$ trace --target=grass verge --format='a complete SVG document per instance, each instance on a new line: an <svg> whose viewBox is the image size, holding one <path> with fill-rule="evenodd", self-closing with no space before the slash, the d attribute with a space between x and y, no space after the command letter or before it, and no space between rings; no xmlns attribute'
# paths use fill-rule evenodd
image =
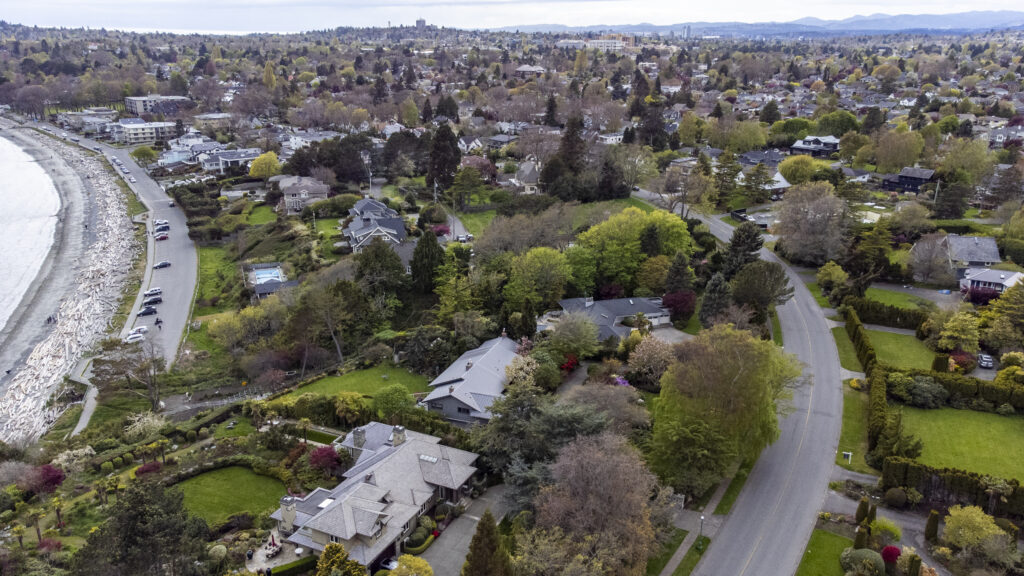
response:
<svg viewBox="0 0 1024 576"><path fill-rule="evenodd" d="M751 470L755 462L743 462L740 466L737 472L731 480L727 488L713 513L717 515L727 515L738 498L743 488Z"/></svg>
<svg viewBox="0 0 1024 576"><path fill-rule="evenodd" d="M863 372L863 368L856 354L855 348L846 331L845 327L836 327L831 330L836 343L842 368L856 372Z"/></svg>
<svg viewBox="0 0 1024 576"><path fill-rule="evenodd" d="M948 467L1009 479L1024 480L1024 459L1019 458L1019 452L1006 447L1024 445L1024 419L1018 416L1004 416L976 411L947 408L928 410L903 407L903 422L908 432L917 435L923 442L923 451L918 460L927 465L938 468Z"/></svg>
<svg viewBox="0 0 1024 576"><path fill-rule="evenodd" d="M469 233L477 237L481 235L496 215L496 210L488 210L483 212L471 213L457 213L457 216Z"/></svg>
<svg viewBox="0 0 1024 576"><path fill-rule="evenodd" d="M818 304L820 306L823 308L831 308L831 305L826 298L822 294L820 286L815 282L807 283L807 287Z"/></svg>
<svg viewBox="0 0 1024 576"><path fill-rule="evenodd" d="M778 346L783 347L784 343L781 323L778 316L777 310L772 309L770 315L772 335L773 342Z"/></svg>
<svg viewBox="0 0 1024 576"><path fill-rule="evenodd" d="M795 576L843 576L843 570L839 563L839 556L846 548L853 545L853 541L848 538L823 530L815 529L812 533L802 560Z"/></svg>
<svg viewBox="0 0 1024 576"><path fill-rule="evenodd" d="M702 556L706 551L711 542L710 538L706 536L700 536L691 548L687 552L680 564L672 574L672 576L689 576L699 562Z"/></svg>
<svg viewBox="0 0 1024 576"><path fill-rule="evenodd" d="M670 538L662 547L658 554L648 559L646 570L646 576L658 576L667 564L675 552L688 534L688 531L677 528L673 528L673 532Z"/></svg>
<svg viewBox="0 0 1024 576"><path fill-rule="evenodd" d="M843 388L843 408L842 427L836 460L836 464L844 468L857 472L869 474L878 474L876 470L867 465L865 458L868 448L867 426L868 394L854 389L844 383ZM848 463L842 455L844 451L853 452L852 462Z"/></svg>

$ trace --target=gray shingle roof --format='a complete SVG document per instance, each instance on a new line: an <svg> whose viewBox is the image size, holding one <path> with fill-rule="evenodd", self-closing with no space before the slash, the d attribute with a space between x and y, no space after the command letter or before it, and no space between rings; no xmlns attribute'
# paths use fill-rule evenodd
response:
<svg viewBox="0 0 1024 576"><path fill-rule="evenodd" d="M643 313L647 316L667 314L666 310L661 307L659 299L639 298L625 298L596 301L586 298L572 298L558 302L566 312L583 312L595 322L599 329L599 339L604 340L610 337L622 338L630 333L631 328L618 324L619 319L639 313Z"/></svg>
<svg viewBox="0 0 1024 576"><path fill-rule="evenodd" d="M925 180L929 180L934 176L935 172L934 170L910 167L905 167L900 171L899 176L914 178Z"/></svg>
<svg viewBox="0 0 1024 576"><path fill-rule="evenodd" d="M503 393L507 380L505 369L516 356L516 342L506 337L498 337L484 343L476 349L466 352L429 384L433 389L423 401L427 402L450 396L455 398L473 410L487 415L490 404Z"/></svg>
<svg viewBox="0 0 1024 576"><path fill-rule="evenodd" d="M959 262L1001 262L995 238L989 237L972 237L949 234L946 238L950 259Z"/></svg>

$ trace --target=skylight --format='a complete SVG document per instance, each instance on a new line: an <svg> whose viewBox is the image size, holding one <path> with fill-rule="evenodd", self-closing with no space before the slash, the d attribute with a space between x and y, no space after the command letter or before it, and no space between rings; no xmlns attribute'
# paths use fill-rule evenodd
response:
<svg viewBox="0 0 1024 576"><path fill-rule="evenodd" d="M330 505L335 500L331 498L327 498L322 501L318 506L319 509L323 509Z"/></svg>
<svg viewBox="0 0 1024 576"><path fill-rule="evenodd" d="M419 457L420 460L431 463L437 463L438 459L437 457L423 454L420 454Z"/></svg>

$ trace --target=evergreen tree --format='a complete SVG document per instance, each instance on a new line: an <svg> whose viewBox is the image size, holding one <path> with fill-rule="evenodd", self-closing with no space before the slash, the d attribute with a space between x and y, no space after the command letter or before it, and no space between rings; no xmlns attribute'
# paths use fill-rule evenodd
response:
<svg viewBox="0 0 1024 576"><path fill-rule="evenodd" d="M725 255L725 262L722 272L726 279L731 279L746 265L759 259L759 251L763 245L763 238L757 224L747 221L735 228Z"/></svg>
<svg viewBox="0 0 1024 576"><path fill-rule="evenodd" d="M868 512L870 505L869 499L865 496L860 499L856 512L855 516L855 520L858 525L864 522L867 517Z"/></svg>
<svg viewBox="0 0 1024 576"><path fill-rule="evenodd" d="M861 126L861 133L864 134L869 135L885 125L886 121L885 116L878 107L871 107L866 114L863 122Z"/></svg>
<svg viewBox="0 0 1024 576"><path fill-rule="evenodd" d="M656 225L652 223L646 226L641 233L640 240L640 250L649 257L657 256L661 254L663 247L659 231Z"/></svg>
<svg viewBox="0 0 1024 576"><path fill-rule="evenodd" d="M436 235L431 231L424 231L414 250L411 263L412 281L417 290L424 294L428 294L434 291L437 268L444 263L445 253L437 241Z"/></svg>
<svg viewBox="0 0 1024 576"><path fill-rule="evenodd" d="M991 192L993 199L996 204L1001 204L1010 200L1020 199L1024 191L1024 170L1018 168L1019 165L1014 165L1004 170L997 176L995 184L992 188Z"/></svg>
<svg viewBox="0 0 1024 576"><path fill-rule="evenodd" d="M938 539L939 517L939 513L935 510L931 510L927 520L924 535L927 542L933 543Z"/></svg>
<svg viewBox="0 0 1024 576"><path fill-rule="evenodd" d="M586 144L582 137L583 127L583 121L581 117L577 115L569 118L566 124L565 130L562 137L558 154L565 167L574 175L579 175L585 166Z"/></svg>
<svg viewBox="0 0 1024 576"><path fill-rule="evenodd" d="M711 117L720 119L724 116L724 112L720 102L716 102L716 104L713 110L710 115Z"/></svg>
<svg viewBox="0 0 1024 576"><path fill-rule="evenodd" d="M394 251L389 244L376 236L366 248L356 255L356 279L360 285L369 295L374 296L395 292L401 288L405 281L405 269L400 257Z"/></svg>
<svg viewBox="0 0 1024 576"><path fill-rule="evenodd" d="M314 576L364 576L367 570L358 562L350 558L348 552L341 543L328 543L324 549L317 563L317 567Z"/></svg>
<svg viewBox="0 0 1024 576"><path fill-rule="evenodd" d="M452 185L461 160L461 152L458 147L458 139L446 123L438 129L432 140L428 172L426 182L428 186L432 186L436 182L439 187L446 188Z"/></svg>
<svg viewBox="0 0 1024 576"><path fill-rule="evenodd" d="M689 265L689 261L685 254L681 252L677 252L673 260L666 277L665 286L665 292L670 293L681 292L687 290L692 290L694 274Z"/></svg>
<svg viewBox="0 0 1024 576"><path fill-rule="evenodd" d="M605 159L602 164L600 179L598 183L597 191L597 195L593 200L607 200L621 198L625 198L629 196L629 189L625 182L623 175L617 164L609 159ZM580 198L584 201L592 198Z"/></svg>
<svg viewBox="0 0 1024 576"><path fill-rule="evenodd" d="M494 518L488 508L481 517L471 541L466 559L461 571L461 576L508 576L510 572L509 556L501 542L501 538Z"/></svg>
<svg viewBox="0 0 1024 576"><path fill-rule="evenodd" d="M773 99L764 106L759 115L759 120L770 125L781 120L781 114L777 104Z"/></svg>
<svg viewBox="0 0 1024 576"><path fill-rule="evenodd" d="M430 122L433 118L434 114L430 98L428 96L425 100L421 113L421 120L425 123Z"/></svg>
<svg viewBox="0 0 1024 576"><path fill-rule="evenodd" d="M546 106L546 110L544 118L544 124L548 126L558 126L557 117L557 101L555 95L551 94L548 98Z"/></svg>
<svg viewBox="0 0 1024 576"><path fill-rule="evenodd" d="M968 198L973 195L972 187L968 184L964 182L944 183L940 182L936 191L936 197L934 205L935 216L939 218L950 219L957 219L962 218L968 207Z"/></svg>
<svg viewBox="0 0 1024 576"><path fill-rule="evenodd" d="M855 540L853 548L858 550L863 549L867 547L867 543L868 529L866 525L859 525L857 528Z"/></svg>
<svg viewBox="0 0 1024 576"><path fill-rule="evenodd" d="M733 192L736 187L736 180L742 168L731 151L726 150L719 155L714 177L716 188L718 190L720 199L724 202L729 194Z"/></svg>
<svg viewBox="0 0 1024 576"><path fill-rule="evenodd" d="M635 130L631 127L626 127L623 132L622 144L630 144L634 143L636 139L636 135Z"/></svg>
<svg viewBox="0 0 1024 576"><path fill-rule="evenodd" d="M768 199L768 185L772 180L771 175L766 166L762 163L758 163L750 172L745 175L743 187L745 193L752 203L762 203Z"/></svg>
<svg viewBox="0 0 1024 576"><path fill-rule="evenodd" d="M695 168L695 172L709 178L713 177L713 171L712 164L709 157L703 152L699 154Z"/></svg>
<svg viewBox="0 0 1024 576"><path fill-rule="evenodd" d="M706 328L712 326L712 320L723 312L731 303L731 288L729 284L721 273L716 273L711 279L706 287L699 314L699 319L702 325Z"/></svg>
<svg viewBox="0 0 1024 576"><path fill-rule="evenodd" d="M868 514L866 520L867 523L870 527L870 524L874 523L877 517L877 504L871 504L869 508Z"/></svg>

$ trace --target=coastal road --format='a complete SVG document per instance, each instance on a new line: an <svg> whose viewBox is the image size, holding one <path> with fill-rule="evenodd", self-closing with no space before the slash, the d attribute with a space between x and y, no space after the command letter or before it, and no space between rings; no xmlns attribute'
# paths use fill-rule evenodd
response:
<svg viewBox="0 0 1024 576"><path fill-rule="evenodd" d="M797 272L768 250L762 249L761 258L783 264L795 290L793 298L777 309L782 328L786 352L795 355L804 365L804 375L809 381L793 392L792 410L780 423L780 438L763 452L749 476L744 489L695 572L698 576L718 576L793 575L796 570L828 490L828 481L834 462L842 420L842 386L838 353L824 315ZM727 243L734 228L714 217L701 217L715 236ZM634 196L656 204L657 195L641 189Z"/></svg>
<svg viewBox="0 0 1024 576"><path fill-rule="evenodd" d="M182 208L168 206L172 198L130 157L130 148L118 148L82 137L79 144L91 151L98 147L107 159L118 158L131 174L125 174L112 163L113 167L149 210L146 220L147 232L147 266L140 290L121 336L126 336L131 329L140 326L148 327L147 342L154 342L166 361L168 368L173 364L191 314L191 308L198 278L198 253L194 242L188 237L185 216ZM156 306L159 314L141 317L136 316L144 299L143 292L156 287L161 288L163 302ZM161 241L154 241L153 220L167 220L170 226L169 239ZM152 265L165 260L171 262L171 267L155 270ZM48 125L59 135L62 131L58 126ZM132 184L126 179L132 175L137 181ZM156 317L162 320L161 328L155 324Z"/></svg>

